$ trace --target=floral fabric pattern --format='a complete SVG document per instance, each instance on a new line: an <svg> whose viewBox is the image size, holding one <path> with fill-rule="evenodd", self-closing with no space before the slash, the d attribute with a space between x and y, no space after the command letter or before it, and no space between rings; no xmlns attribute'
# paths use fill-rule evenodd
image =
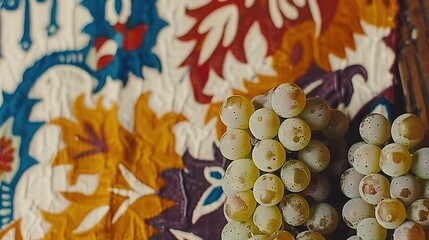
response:
<svg viewBox="0 0 429 240"><path fill-rule="evenodd" d="M87 0L78 1L57 0L0 0L0 239L219 239L225 220L222 206L227 196L222 192L221 181L227 163L218 150L218 140L225 129L218 116L220 105L228 95L239 94L252 98L284 82L295 82L303 88L308 96L323 96L333 107L341 109L354 121L373 110L391 114L391 106L398 101L395 97L396 78L394 74L398 5L396 1L328 0Z"/></svg>

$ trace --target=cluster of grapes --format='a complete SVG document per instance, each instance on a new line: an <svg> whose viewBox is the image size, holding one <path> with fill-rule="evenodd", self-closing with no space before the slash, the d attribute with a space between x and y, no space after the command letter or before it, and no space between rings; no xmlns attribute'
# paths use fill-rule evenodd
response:
<svg viewBox="0 0 429 240"><path fill-rule="evenodd" d="M221 121L227 126L227 130L220 140L220 150L223 156L231 161L222 180L222 185L227 198L224 204L224 214L228 221L222 232L222 240L259 239L274 239L321 240L337 228L339 218L336 208L325 202L330 192L330 184L328 179L321 174L332 163L330 151L323 139L343 139L349 127L349 120L341 110L332 109L326 101L318 97L307 97L300 87L292 83L285 83L251 100L239 95L230 96L223 102L220 112ZM313 202L306 200L309 195ZM304 192L311 187L311 192Z"/></svg>
<svg viewBox="0 0 429 240"><path fill-rule="evenodd" d="M416 147L424 137L425 127L420 118L415 115L407 113L398 116L391 124L382 114L372 113L363 118L359 126L359 131L362 141L353 144L348 151L348 159L351 167L342 174L340 184L342 192L350 199L344 206L342 210L342 216L346 224L351 228L356 230L356 235L348 239L361 239L384 240L389 235L393 235L394 240L425 240L424 228L429 228L429 147L422 148Z"/></svg>

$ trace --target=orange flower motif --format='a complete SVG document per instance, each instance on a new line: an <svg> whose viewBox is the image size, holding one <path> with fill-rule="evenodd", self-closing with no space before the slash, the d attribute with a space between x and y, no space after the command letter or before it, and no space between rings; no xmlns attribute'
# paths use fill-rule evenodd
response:
<svg viewBox="0 0 429 240"><path fill-rule="evenodd" d="M73 185L81 174L98 174L100 180L94 193L88 195L76 192L62 192L62 195L71 203L64 211L59 213L41 212L42 216L51 226L44 239L147 239L158 231L145 222L149 219L155 217L163 211L175 205L174 201L162 198L156 194L165 184L159 174L167 169L176 168L183 168L182 158L174 152L174 136L171 128L178 122L185 120L183 114L169 113L158 118L148 105L148 94L144 94L138 99L135 109L135 120L134 133L128 131L118 123L116 106L106 110L102 105L100 99L94 109L90 109L85 106L83 95L76 100L73 110L75 121L62 118L54 120L53 123L59 125L63 133L62 137L66 147L60 151L52 163L53 167L64 164L72 165L68 178L69 184Z"/></svg>
<svg viewBox="0 0 429 240"><path fill-rule="evenodd" d="M358 0L354 1L344 0L338 0L336 8L331 17L328 13L320 13L328 15L317 22L314 20L303 22L296 26L291 28L284 33L281 46L273 55L273 67L276 71L280 79L286 78L284 81L294 82L306 72L314 61L320 68L326 71L332 71L328 57L331 54L343 59L346 57L345 53L345 49L355 50L355 41L352 34L364 34L360 21L363 20L370 24L380 27L395 27L395 16L398 10L397 2L390 0L377 1L369 0Z"/></svg>
<svg viewBox="0 0 429 240"><path fill-rule="evenodd" d="M332 54L340 58L346 58L345 49L355 50L355 41L353 37L354 34L365 34L360 23L360 17L356 10L359 6L355 1L339 0L335 14L324 30L321 31L320 36L316 38L315 44L314 57L316 64L323 69L327 71L331 71L331 67L329 61L329 55Z"/></svg>
<svg viewBox="0 0 429 240"><path fill-rule="evenodd" d="M395 18L399 8L396 0L358 0L357 2L359 6L359 14L362 19L368 23L380 27L396 27L396 22Z"/></svg>
<svg viewBox="0 0 429 240"><path fill-rule="evenodd" d="M313 45L315 44L315 26L313 22L308 21L300 24L297 26L292 28L285 33L283 37L281 47L273 54L273 66L282 82L293 82L299 77L305 74L313 61L313 57L312 53L314 49Z"/></svg>
<svg viewBox="0 0 429 240"><path fill-rule="evenodd" d="M273 60L273 68L277 71L279 79L286 79L283 81L293 82L306 73L311 65L315 63L321 68L326 71L331 71L329 59L329 55L332 54L340 58L346 58L345 49L348 48L354 51L355 45L353 34L364 34L361 26L359 22L360 18L359 14L354 10L359 7L355 1L338 1L336 10L329 23L317 23L314 21L306 21L286 31L283 37L281 48L274 53Z"/></svg>

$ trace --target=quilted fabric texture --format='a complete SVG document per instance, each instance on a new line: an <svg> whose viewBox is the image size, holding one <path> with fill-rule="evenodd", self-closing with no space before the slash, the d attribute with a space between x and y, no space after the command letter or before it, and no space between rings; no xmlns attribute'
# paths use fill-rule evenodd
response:
<svg viewBox="0 0 429 240"><path fill-rule="evenodd" d="M0 0L0 204L0 238L8 239L220 239L220 232L225 223L222 206L225 199L220 183L226 163L218 149L218 139L225 130L217 115L221 102L231 94L240 94L251 98L285 82L296 82L308 95L325 97L333 107L343 110L354 123L368 112L377 111L392 117L392 104L399 104L395 98L396 80L394 73L398 4L393 0L182 0Z"/></svg>

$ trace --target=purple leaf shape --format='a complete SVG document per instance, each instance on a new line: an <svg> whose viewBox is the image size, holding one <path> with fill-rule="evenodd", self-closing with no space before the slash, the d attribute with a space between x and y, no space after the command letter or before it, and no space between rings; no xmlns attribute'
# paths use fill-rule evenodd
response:
<svg viewBox="0 0 429 240"><path fill-rule="evenodd" d="M186 217L186 210L188 201L184 191L183 180L183 171L179 169L170 169L165 171L160 174L166 183L164 187L158 192L158 195L163 198L176 201L176 205L174 207L166 209L162 214L156 217L149 220L148 223L153 226L157 228L164 228L166 225L170 228L179 229L186 228L187 224Z"/></svg>
<svg viewBox="0 0 429 240"><path fill-rule="evenodd" d="M78 141L80 141L86 144L94 146L95 147L91 150L85 151L78 154L74 155L74 158L77 159L90 155L98 153L102 153L107 152L107 146L105 142L104 136L103 132L99 138L91 127L85 124L84 126L84 130L88 137L88 138L83 137L78 135L77 137Z"/></svg>
<svg viewBox="0 0 429 240"><path fill-rule="evenodd" d="M321 84L306 94L309 97L318 96L327 100L332 107L336 108L340 103L344 103L347 107L351 100L354 90L353 86L352 79L356 74L361 75L367 82L368 76L366 69L361 65L351 65L342 70L334 72L330 72L326 73L314 66L310 70L308 74L301 78L296 81L296 82L300 87L304 88L315 82L315 79L321 79Z"/></svg>
<svg viewBox="0 0 429 240"><path fill-rule="evenodd" d="M193 158L187 150L182 157L185 168L183 171L171 171L170 173L181 176L174 179L181 179L180 189L185 194L182 199L170 199L177 202L176 206L165 211L148 222L159 229L159 233L151 237L151 240L165 240L176 239L168 229L175 229L192 233L203 239L220 239L220 234L224 225L226 224L222 208L220 208L199 218L195 224L192 224L192 218L193 212L203 193L207 190L210 185L204 177L204 170L206 167L217 166L224 168L226 167L226 161L215 144L213 144L214 160L204 160ZM172 183L168 181L165 191L160 191L160 195L167 197L167 188L179 186L176 183L171 186L167 186ZM176 211L180 212L184 210L185 214L180 217L178 216L182 214L173 214L172 211Z"/></svg>

